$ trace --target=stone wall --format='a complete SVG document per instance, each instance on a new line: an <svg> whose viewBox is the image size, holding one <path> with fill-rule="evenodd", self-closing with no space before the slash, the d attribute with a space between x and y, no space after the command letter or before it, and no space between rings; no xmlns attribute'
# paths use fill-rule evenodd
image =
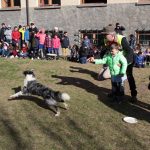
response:
<svg viewBox="0 0 150 150"><path fill-rule="evenodd" d="M114 23L119 22L121 24L126 27L125 35L128 35L135 32L136 29L145 29L150 30L150 16L149 18L150 10L150 5L147 5L137 6L133 3L129 3L131 4L108 4L107 7L89 7L79 8L76 6L63 6L59 9L35 9L34 7L30 8L29 12L30 14L30 21L35 23L38 27L44 27L48 29L52 29L56 26L63 30L67 30L70 36L72 43L74 39L74 33L78 32L79 29L101 29L105 26L111 23L112 24L116 24ZM26 10L27 9L23 8L19 11L0 11L1 24L3 22L4 22L13 26L19 24L26 24Z"/></svg>

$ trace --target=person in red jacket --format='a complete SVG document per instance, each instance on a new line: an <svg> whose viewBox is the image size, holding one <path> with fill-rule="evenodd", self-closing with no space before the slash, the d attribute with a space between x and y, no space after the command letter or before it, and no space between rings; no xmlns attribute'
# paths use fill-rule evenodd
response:
<svg viewBox="0 0 150 150"><path fill-rule="evenodd" d="M21 50L19 54L20 57L22 58L26 58L28 55L28 50L27 43L23 43L22 46Z"/></svg>
<svg viewBox="0 0 150 150"><path fill-rule="evenodd" d="M12 32L12 42L13 46L16 46L16 44L19 44L21 36L19 30L18 32L18 28L19 27L15 26L13 31Z"/></svg>

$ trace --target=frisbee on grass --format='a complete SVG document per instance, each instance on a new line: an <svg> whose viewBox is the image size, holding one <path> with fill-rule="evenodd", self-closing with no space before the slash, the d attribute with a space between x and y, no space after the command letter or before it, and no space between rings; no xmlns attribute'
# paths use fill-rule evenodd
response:
<svg viewBox="0 0 150 150"><path fill-rule="evenodd" d="M124 117L123 120L128 123L133 124L138 122L136 118L132 117Z"/></svg>

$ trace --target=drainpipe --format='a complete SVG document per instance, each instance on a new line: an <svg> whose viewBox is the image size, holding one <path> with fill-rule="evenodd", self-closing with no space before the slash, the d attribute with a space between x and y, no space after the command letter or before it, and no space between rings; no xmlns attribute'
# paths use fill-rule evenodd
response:
<svg viewBox="0 0 150 150"><path fill-rule="evenodd" d="M29 25L29 0L26 0L26 20L27 18L26 22L27 20L27 25Z"/></svg>

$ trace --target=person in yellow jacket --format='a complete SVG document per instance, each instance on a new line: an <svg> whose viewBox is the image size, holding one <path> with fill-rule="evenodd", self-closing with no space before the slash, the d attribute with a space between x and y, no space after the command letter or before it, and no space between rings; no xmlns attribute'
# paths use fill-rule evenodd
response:
<svg viewBox="0 0 150 150"><path fill-rule="evenodd" d="M21 39L23 43L25 39L25 38L24 34L25 36L25 29L26 31L25 26L24 26L20 28L19 31L21 34Z"/></svg>
<svg viewBox="0 0 150 150"><path fill-rule="evenodd" d="M115 42L116 43L118 43L121 49L121 51L127 60L128 65L127 68L126 75L127 73L127 78L128 80L131 93L131 100L129 100L133 103L137 102L137 93L136 86L133 74L134 53L130 46L129 45L129 44L125 36L116 34L114 30L114 29L113 25L109 25L105 27L103 32L101 33L104 34L107 41L107 44L110 45ZM110 95L111 97L111 94Z"/></svg>

